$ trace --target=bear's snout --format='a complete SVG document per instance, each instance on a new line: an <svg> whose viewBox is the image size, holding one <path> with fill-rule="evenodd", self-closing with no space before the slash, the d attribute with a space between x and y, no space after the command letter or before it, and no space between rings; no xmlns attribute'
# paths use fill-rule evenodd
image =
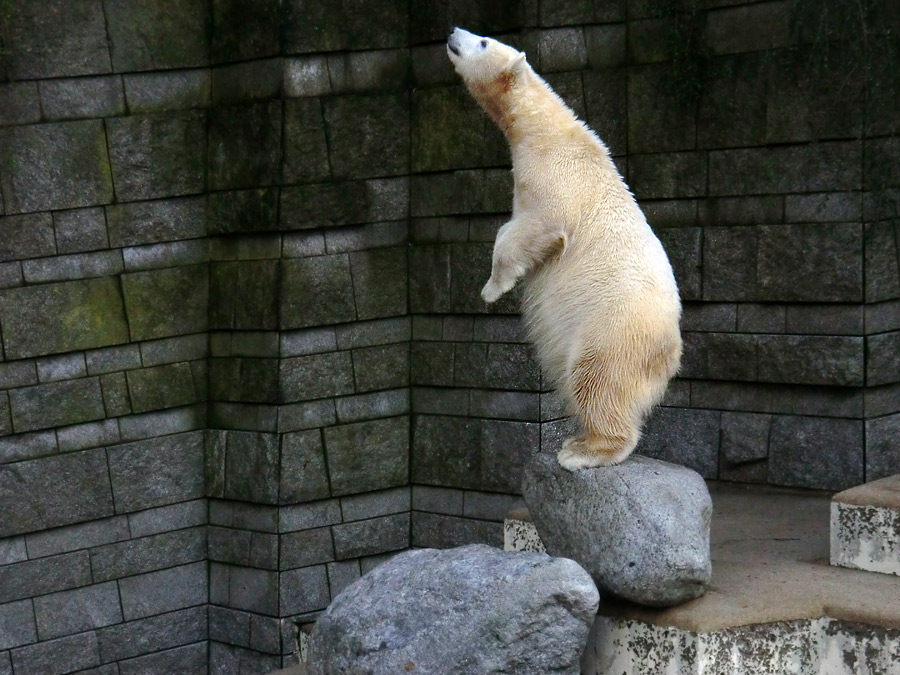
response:
<svg viewBox="0 0 900 675"><path fill-rule="evenodd" d="M447 48L457 56L460 56L459 42L458 35L458 28L454 27L450 34L447 43Z"/></svg>

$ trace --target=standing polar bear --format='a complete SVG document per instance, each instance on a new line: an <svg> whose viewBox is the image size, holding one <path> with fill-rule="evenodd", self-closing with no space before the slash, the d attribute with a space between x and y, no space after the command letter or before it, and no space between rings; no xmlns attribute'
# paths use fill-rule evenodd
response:
<svg viewBox="0 0 900 675"><path fill-rule="evenodd" d="M663 395L680 362L682 343L679 328L681 309L677 287L668 258L613 163L604 144L574 114L526 62L525 54L497 41L455 27L447 42L448 56L474 98L504 134L511 148L514 182L512 218L498 232L494 248L491 275L482 291L483 299L491 304L525 277L523 313L542 366L581 423L583 434L565 441L557 457L560 464L568 470L616 464L624 460L636 447L644 417Z"/></svg>

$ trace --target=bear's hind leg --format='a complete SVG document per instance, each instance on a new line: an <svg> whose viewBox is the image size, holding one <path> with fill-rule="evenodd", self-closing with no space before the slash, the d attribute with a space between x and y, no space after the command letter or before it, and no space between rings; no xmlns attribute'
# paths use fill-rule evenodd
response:
<svg viewBox="0 0 900 675"><path fill-rule="evenodd" d="M565 441L558 455L558 461L563 468L573 470L618 464L628 457L634 449L640 437L640 413L635 397L636 391L622 380L622 373L617 371L605 357L595 352L582 356L571 371L570 394L584 428L583 434Z"/></svg>

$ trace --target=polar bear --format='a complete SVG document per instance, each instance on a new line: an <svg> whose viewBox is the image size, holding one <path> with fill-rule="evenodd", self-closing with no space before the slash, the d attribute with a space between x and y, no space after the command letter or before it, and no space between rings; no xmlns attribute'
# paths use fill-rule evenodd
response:
<svg viewBox="0 0 900 675"><path fill-rule="evenodd" d="M629 456L638 442L643 418L662 397L680 362L682 345L679 327L681 309L678 290L668 258L600 140L529 66L523 53L497 41L455 27L447 42L448 56L470 93L504 134L510 146L514 178L512 219L500 228L494 245L491 274L481 295L490 304L524 278L523 316L544 371L582 425L583 433L564 442L557 459L566 470L617 464Z"/></svg>

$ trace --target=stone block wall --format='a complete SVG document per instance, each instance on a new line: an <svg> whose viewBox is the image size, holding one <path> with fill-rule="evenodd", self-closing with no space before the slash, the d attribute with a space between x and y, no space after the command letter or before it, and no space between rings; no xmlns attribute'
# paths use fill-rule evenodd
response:
<svg viewBox="0 0 900 675"><path fill-rule="evenodd" d="M519 493L519 469L531 452L555 450L572 428L536 365L518 318L516 294L488 308L480 299L496 231L508 216L512 187L506 143L462 88L445 55L446 30L454 23L513 43L608 145L671 257L684 302L684 368L646 429L643 452L693 466L706 477L833 490L900 471L900 264L898 260L898 13L879 0L812 3L643 0L350 1L317 3L221 0L36 0L0 5L0 664L0 673L266 672L291 662L297 623L312 620L340 589L392 553L407 547L502 541L502 518Z"/></svg>

